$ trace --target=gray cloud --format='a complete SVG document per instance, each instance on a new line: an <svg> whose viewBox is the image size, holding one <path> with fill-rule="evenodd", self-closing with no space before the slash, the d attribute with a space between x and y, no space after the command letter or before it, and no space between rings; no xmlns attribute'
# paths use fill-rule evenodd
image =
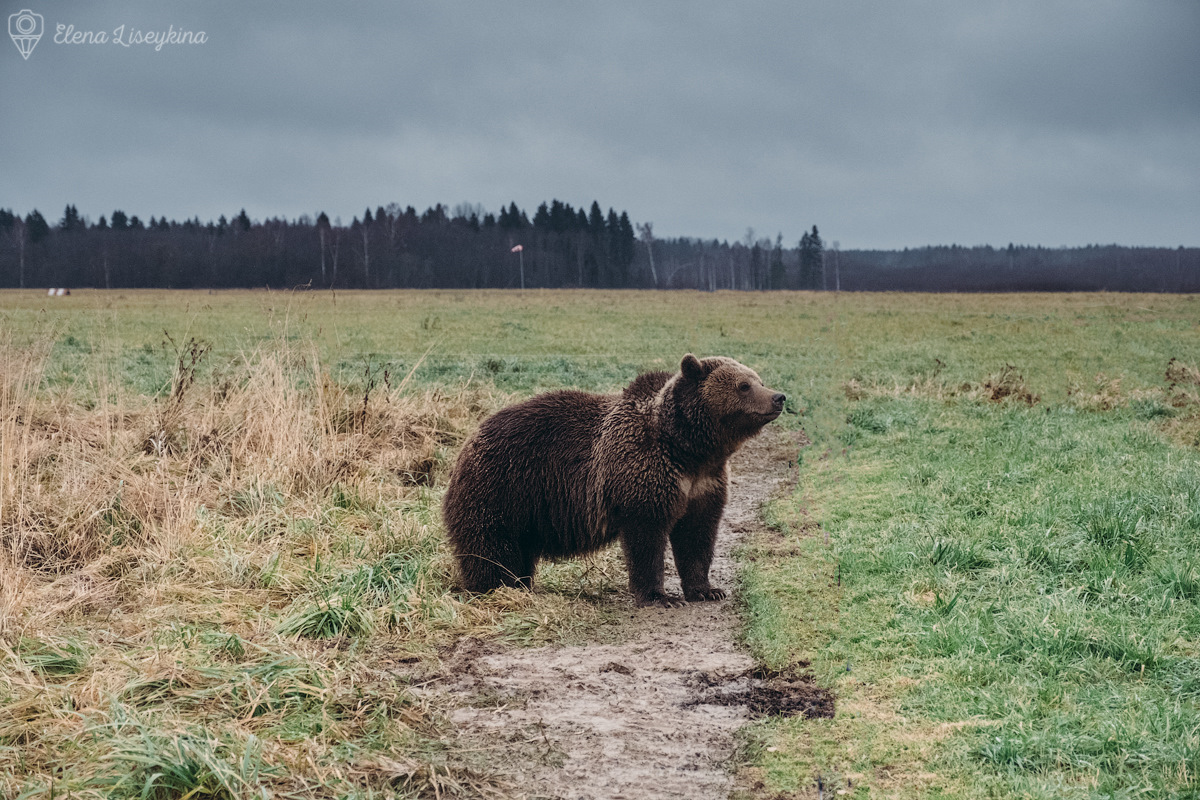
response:
<svg viewBox="0 0 1200 800"><path fill-rule="evenodd" d="M202 46L149 49L54 45L47 35L27 62L10 46L0 47L0 108L17 110L0 116L0 205L58 214L68 201L93 217L117 207L142 215L213 217L245 207L255 217L327 211L347 219L369 205L480 202L493 210L511 199L528 208L552 197L627 209L663 234L739 238L747 226L792 240L814 222L845 247L987 242L1196 244L1200 211L1200 8L1194 2L1017 2L995 7L955 3L617 3L264 4L148 2L101 5L5 1L3 17L24 6L75 28L205 29L210 41Z"/></svg>

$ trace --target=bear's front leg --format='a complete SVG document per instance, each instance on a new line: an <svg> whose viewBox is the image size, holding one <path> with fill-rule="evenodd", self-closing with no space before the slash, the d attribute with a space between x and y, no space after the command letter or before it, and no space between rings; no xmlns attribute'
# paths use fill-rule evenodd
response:
<svg viewBox="0 0 1200 800"><path fill-rule="evenodd" d="M664 586L664 563L667 540L666 524L657 525L642 523L625 526L620 537L627 564L631 592L637 607L656 606L667 608L679 607L686 604L683 597L666 593Z"/></svg>
<svg viewBox="0 0 1200 800"><path fill-rule="evenodd" d="M723 482L711 492L692 499L685 514L671 529L670 540L676 567L679 574L685 599L689 601L712 601L724 599L727 595L723 589L711 587L709 580L709 573L714 554L718 528L725 504L725 487Z"/></svg>

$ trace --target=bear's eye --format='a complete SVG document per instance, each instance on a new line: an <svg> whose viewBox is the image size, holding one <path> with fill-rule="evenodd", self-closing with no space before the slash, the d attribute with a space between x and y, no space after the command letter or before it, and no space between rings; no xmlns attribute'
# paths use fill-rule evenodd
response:
<svg viewBox="0 0 1200 800"><path fill-rule="evenodd" d="M739 391L744 393L749 391L751 387L748 382L743 382L738 386Z"/></svg>

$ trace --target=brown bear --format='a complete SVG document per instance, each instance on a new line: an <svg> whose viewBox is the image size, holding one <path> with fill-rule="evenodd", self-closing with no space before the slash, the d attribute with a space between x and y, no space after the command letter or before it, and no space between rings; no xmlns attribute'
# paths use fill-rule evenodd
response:
<svg viewBox="0 0 1200 800"><path fill-rule="evenodd" d="M700 360L688 353L682 360L680 373L652 372L637 377L621 394L597 394L568 390L544 394L504 409L489 417L465 444L454 466L443 504L443 519L460 568L461 587L481 593L506 585L532 588L537 561L587 554L619 539L625 554L631 591L637 605L679 606L687 600L720 600L726 592L710 585L709 576L718 525L727 500L727 460L744 442L781 414L786 396L765 387L756 372L725 356ZM684 597L667 593L663 586L666 543L670 542Z"/></svg>

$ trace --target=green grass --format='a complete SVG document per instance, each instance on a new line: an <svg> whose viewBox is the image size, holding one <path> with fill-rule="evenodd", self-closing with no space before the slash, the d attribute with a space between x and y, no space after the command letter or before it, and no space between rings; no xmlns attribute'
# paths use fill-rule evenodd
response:
<svg viewBox="0 0 1200 800"><path fill-rule="evenodd" d="M830 390L855 375L905 382L935 371L948 384L975 380L1015 364L1031 384L1061 397L1071 381L1089 383L1097 372L1146 384L1159 381L1170 357L1195 362L1195 298L1157 295L949 295L757 293L671 293L578 291L480 292L432 291L390 292L230 292L82 291L67 298L48 298L35 292L5 292L0 299L0 320L19 337L34 338L51 329L56 341L48 379L58 385L76 383L83 367L103 359L114 379L151 394L168 388L177 353L193 338L213 346L205 366L222 365L264 343L316 340L323 360L335 366L339 376L360 381L367 370L401 377L421 359L421 381L473 376L515 391L551 386L608 387L623 383L631 371L674 364L683 352L735 354L796 388Z"/></svg>
<svg viewBox="0 0 1200 800"><path fill-rule="evenodd" d="M57 644L50 643L31 638L20 638L15 649L16 658L21 665L42 675L56 677L74 675L81 671L87 662L86 654L78 645L68 642Z"/></svg>
<svg viewBox="0 0 1200 800"><path fill-rule="evenodd" d="M772 561L746 578L753 648L775 662L803 656L842 697L844 713L834 722L783 721L754 732L759 765L784 790L801 789L822 773L823 779L910 796L1072 797L1189 796L1199 790L1194 769L1200 762L1200 623L1195 562L1200 543L1200 462L1129 408L1095 414L1069 404L1035 405L880 396L852 403L844 433L855 446L807 473L796 498L782 504L810 506L830 544L814 533L796 534L798 556ZM815 616L829 603L838 606L837 623L826 638L802 630L803 611ZM800 591L794 578L815 563L823 565L816 593ZM801 760L774 754L798 749L806 754ZM906 740L913 749L897 755L893 748Z"/></svg>
<svg viewBox="0 0 1200 800"><path fill-rule="evenodd" d="M266 776L275 771L263 763L261 742L252 735L241 741L201 729L165 735L154 726L138 722L128 725L136 730L123 732L105 761L109 771L93 783L111 798L137 798L141 800L168 800L197 797L231 800L251 795Z"/></svg>
<svg viewBox="0 0 1200 800"><path fill-rule="evenodd" d="M801 483L766 509L772 532L744 548L740 596L748 647L775 668L803 659L840 700L835 720L767 720L746 730L742 775L765 796L845 789L851 795L1037 797L1188 796L1197 793L1200 593L1200 427L1188 370L1200 361L1200 306L1193 297L1146 295L879 295L602 292L81 292L66 298L0 292L0 339L13 353L49 341L43 366L30 372L45 441L83 459L124 414L147 430L119 444L120 468L104 472L88 511L39 544L22 579L53 603L14 606L0 584L0 790L33 797L250 797L265 787L280 797L476 796L490 792L487 758L457 751L449 722L408 690L398 663L436 663L438 648L467 633L525 644L619 637L624 574L617 555L553 566L539 576L542 592L469 600L454 595L437 513L447 467L465 430L506 399L561 386L611 391L643 369L674 369L683 353L734 355L790 396L781 425L804 428L814 443L801 454ZM288 400L290 414L320 395L331 405L322 447L368 441L322 482L287 464L241 464L211 443L224 400L239 393ZM373 460L416 427L433 443L401 466ZM179 490L195 474L219 479L220 491L200 500ZM388 423L391 404L422 395L414 423ZM48 488L58 456L29 450ZM154 510L159 495L188 512L185 519ZM293 393L269 388L275 366ZM83 565L61 557L73 547L90 559Z"/></svg>

